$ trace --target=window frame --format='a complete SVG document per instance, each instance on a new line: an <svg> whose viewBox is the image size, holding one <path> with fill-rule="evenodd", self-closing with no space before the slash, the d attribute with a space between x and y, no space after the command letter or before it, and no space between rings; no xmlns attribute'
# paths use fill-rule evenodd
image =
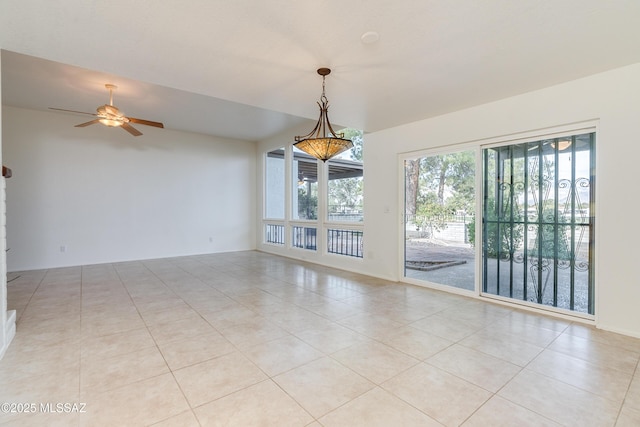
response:
<svg viewBox="0 0 640 427"><path fill-rule="evenodd" d="M329 220L328 211L328 162L322 162L316 159L317 177L317 219L296 218L293 210L298 209L294 194L297 190L298 177L294 175L294 163L296 154L293 143L284 144L285 178L285 219L271 218L266 217L268 160L269 153L280 148L270 148L262 151L263 179L262 214L260 240L261 244L275 248L279 248L296 253L301 257L306 257L302 253L314 253L319 256L339 257L358 261L364 259L364 249L360 248L359 252L360 256L331 252L329 247L328 238L329 230L338 229L348 232L359 231L361 242L364 234L364 220L356 222L350 221L337 221ZM304 228L305 237L308 229L315 229L315 245L300 244L296 238L296 233L299 228ZM282 227L284 231L284 244L267 239L269 227Z"/></svg>

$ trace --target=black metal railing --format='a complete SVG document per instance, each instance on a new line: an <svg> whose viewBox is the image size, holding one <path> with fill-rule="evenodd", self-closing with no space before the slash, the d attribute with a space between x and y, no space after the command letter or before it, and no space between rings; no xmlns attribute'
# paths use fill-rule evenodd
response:
<svg viewBox="0 0 640 427"><path fill-rule="evenodd" d="M265 242L273 244L284 245L285 239L284 235L285 230L284 225L274 224L266 224L265 235Z"/></svg>
<svg viewBox="0 0 640 427"><path fill-rule="evenodd" d="M299 226L292 226L292 245L298 248L312 250L316 250L317 246L316 233L316 228L305 227Z"/></svg>
<svg viewBox="0 0 640 427"><path fill-rule="evenodd" d="M359 222L363 222L363 211L361 205L328 205L328 220L331 221Z"/></svg>
<svg viewBox="0 0 640 427"><path fill-rule="evenodd" d="M363 213L336 213L328 212L328 221L345 222L363 222Z"/></svg>
<svg viewBox="0 0 640 427"><path fill-rule="evenodd" d="M327 251L330 253L349 256L363 258L363 231L351 230L328 229L328 236Z"/></svg>

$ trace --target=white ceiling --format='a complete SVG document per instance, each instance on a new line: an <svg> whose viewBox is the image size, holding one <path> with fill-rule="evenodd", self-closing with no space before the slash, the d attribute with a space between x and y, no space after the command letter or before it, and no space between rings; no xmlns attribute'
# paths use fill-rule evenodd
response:
<svg viewBox="0 0 640 427"><path fill-rule="evenodd" d="M280 0L109 0L23 0L0 2L0 45L2 53L2 104L38 109L57 107L91 112L109 100L103 83L118 84L113 103L132 116L162 122L169 128L251 140L260 140L316 117L322 81L315 71L319 66L333 68L326 85L332 123L375 131L515 95L630 64L640 62L640 0ZM360 36L367 31L378 31L380 38L375 44L362 44Z"/></svg>

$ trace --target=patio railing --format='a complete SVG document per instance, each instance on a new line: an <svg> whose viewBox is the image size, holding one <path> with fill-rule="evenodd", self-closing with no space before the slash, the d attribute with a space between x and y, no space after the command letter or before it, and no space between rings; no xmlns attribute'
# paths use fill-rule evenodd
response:
<svg viewBox="0 0 640 427"><path fill-rule="evenodd" d="M285 230L283 225L277 224L266 224L265 235L265 242L273 244L284 245L285 234Z"/></svg>
<svg viewBox="0 0 640 427"><path fill-rule="evenodd" d="M317 250L316 228L297 226L292 227L293 234L293 238L292 245L298 248L312 250Z"/></svg>
<svg viewBox="0 0 640 427"><path fill-rule="evenodd" d="M362 258L363 256L363 231L353 230L328 229L328 242L327 251L330 253Z"/></svg>

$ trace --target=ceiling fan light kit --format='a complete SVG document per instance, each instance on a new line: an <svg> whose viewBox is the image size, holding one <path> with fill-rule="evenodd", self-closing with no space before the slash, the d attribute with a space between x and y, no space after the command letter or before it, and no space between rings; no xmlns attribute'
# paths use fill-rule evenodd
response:
<svg viewBox="0 0 640 427"><path fill-rule="evenodd" d="M105 88L109 91L109 103L101 106L97 108L97 114L56 108L50 109L61 111L84 114L95 116L97 118L88 122L75 125L75 127L85 127L96 123L100 123L109 127L120 127L134 136L139 136L143 134L128 123L136 123L160 128L164 128L163 123L129 117L125 116L118 108L113 105L113 91L117 89L117 86L110 84L105 84Z"/></svg>
<svg viewBox="0 0 640 427"><path fill-rule="evenodd" d="M325 95L325 77L332 71L328 68L319 68L317 72L323 79L321 100L317 103L320 108L320 116L314 128L309 134L302 136L296 136L294 146L308 154L324 162L329 159L353 147L352 141L344 138L344 133L338 133L334 131L329 121L328 114L328 100Z"/></svg>

